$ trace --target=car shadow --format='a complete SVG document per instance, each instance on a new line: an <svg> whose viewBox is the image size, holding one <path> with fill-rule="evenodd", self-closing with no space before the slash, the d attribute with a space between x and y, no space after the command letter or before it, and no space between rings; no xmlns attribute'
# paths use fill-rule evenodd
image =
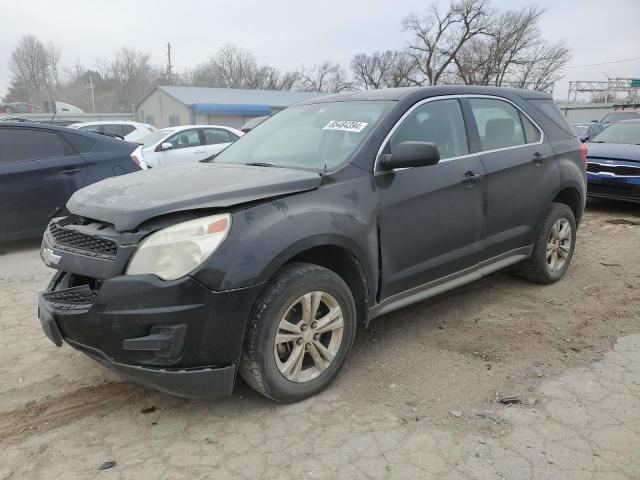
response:
<svg viewBox="0 0 640 480"><path fill-rule="evenodd" d="M594 198L588 198L586 208L587 211L595 213L602 213L614 215L623 215L627 216L640 217L640 203L627 202L619 200Z"/></svg>
<svg viewBox="0 0 640 480"><path fill-rule="evenodd" d="M40 236L35 238L20 240L0 242L0 256L8 253L17 253L23 251L36 249L40 247L42 240Z"/></svg>

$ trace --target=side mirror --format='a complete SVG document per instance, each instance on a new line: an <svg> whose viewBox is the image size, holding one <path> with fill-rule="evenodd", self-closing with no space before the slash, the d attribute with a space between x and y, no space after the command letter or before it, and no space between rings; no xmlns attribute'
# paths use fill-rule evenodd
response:
<svg viewBox="0 0 640 480"><path fill-rule="evenodd" d="M382 170L391 170L401 168L417 167L434 165L438 163L440 159L440 155L437 145L431 142L411 141L405 141L393 147L394 153L385 155L380 163Z"/></svg>
<svg viewBox="0 0 640 480"><path fill-rule="evenodd" d="M156 149L156 151L165 151L173 148L174 147L172 143L168 142L163 142L163 143L159 145Z"/></svg>

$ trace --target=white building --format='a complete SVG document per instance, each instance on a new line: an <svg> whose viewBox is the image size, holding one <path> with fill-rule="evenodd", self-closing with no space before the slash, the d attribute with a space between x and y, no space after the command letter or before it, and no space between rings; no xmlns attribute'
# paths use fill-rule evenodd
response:
<svg viewBox="0 0 640 480"><path fill-rule="evenodd" d="M300 101L316 96L327 95L313 92L278 91L196 87L166 86L157 86L135 106L136 120L162 128L172 126L192 124L215 124L239 128L248 120L254 117L270 115Z"/></svg>

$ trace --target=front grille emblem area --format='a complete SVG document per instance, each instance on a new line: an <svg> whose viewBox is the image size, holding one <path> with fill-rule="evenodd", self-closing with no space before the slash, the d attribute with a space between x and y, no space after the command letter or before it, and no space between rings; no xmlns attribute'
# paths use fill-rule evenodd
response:
<svg viewBox="0 0 640 480"><path fill-rule="evenodd" d="M42 248L40 253L43 261L47 266L54 267L58 265L60 261L61 256L54 253L52 249L46 247Z"/></svg>

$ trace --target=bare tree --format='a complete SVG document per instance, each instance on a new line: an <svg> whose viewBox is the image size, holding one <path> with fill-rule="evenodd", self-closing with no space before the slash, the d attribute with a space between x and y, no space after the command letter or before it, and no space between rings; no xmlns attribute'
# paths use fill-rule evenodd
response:
<svg viewBox="0 0 640 480"><path fill-rule="evenodd" d="M548 91L553 85L558 80L562 77L562 70L571 59L570 50L563 42L553 44L543 40L534 47L513 77L510 86L533 89L543 91Z"/></svg>
<svg viewBox="0 0 640 480"><path fill-rule="evenodd" d="M326 61L308 68L302 67L296 72L297 76L297 81L293 89L304 91L317 92L337 93L352 90L354 89L353 83L347 80L343 69L339 64Z"/></svg>
<svg viewBox="0 0 640 480"><path fill-rule="evenodd" d="M370 55L362 53L354 56L351 63L351 67L354 78L354 84L361 88L368 89L388 88L408 86L415 85L416 81L414 78L418 69L414 58L405 52L399 51L387 51L383 52L375 52Z"/></svg>
<svg viewBox="0 0 640 480"><path fill-rule="evenodd" d="M443 75L454 61L458 53L466 43L475 37L487 32L489 25L489 20L492 13L489 6L489 0L451 0L448 9L442 13L435 2L431 7L430 12L422 18L412 14L403 20L403 29L414 36L408 46L407 51L414 59L418 68L424 77L416 82L422 84L436 85Z"/></svg>
<svg viewBox="0 0 640 480"><path fill-rule="evenodd" d="M10 100L21 100L35 102L42 101L46 95L57 84L58 66L61 51L53 45L47 47L33 35L26 35L20 39L12 53L9 63L9 67L13 75L8 98ZM21 97L12 98L17 95Z"/></svg>

